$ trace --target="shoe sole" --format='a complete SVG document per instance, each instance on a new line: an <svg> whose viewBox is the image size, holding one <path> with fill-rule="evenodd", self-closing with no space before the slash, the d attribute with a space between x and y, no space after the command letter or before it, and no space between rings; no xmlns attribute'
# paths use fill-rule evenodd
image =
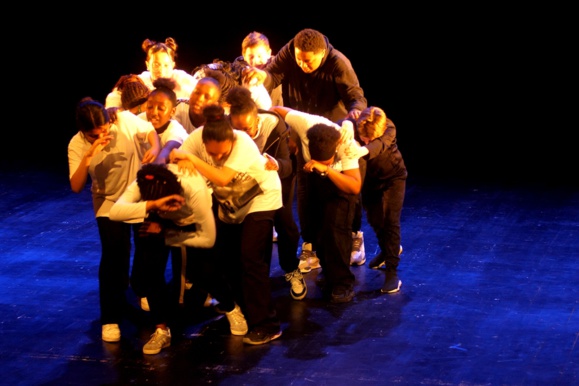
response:
<svg viewBox="0 0 579 386"><path fill-rule="evenodd" d="M390 290L384 291L386 290L381 289L381 292L384 293L390 294L394 293L399 292L400 289L402 284L401 280L399 280L398 283L398 287L396 289Z"/></svg>
<svg viewBox="0 0 579 386"><path fill-rule="evenodd" d="M360 266L365 264L366 260L366 258L364 258L364 259L358 262L352 261L351 260L350 265L355 265Z"/></svg>
<svg viewBox="0 0 579 386"><path fill-rule="evenodd" d="M230 330L231 334L237 336L242 336L247 334L248 330L246 329L247 330L240 331L236 331Z"/></svg>
<svg viewBox="0 0 579 386"><path fill-rule="evenodd" d="M385 266L385 262L380 263L378 266L368 266L372 269L377 269L384 268ZM400 246L399 253L399 257L402 254L403 250L402 246Z"/></svg>
<svg viewBox="0 0 579 386"><path fill-rule="evenodd" d="M119 336L118 340L117 338L109 339L102 338L103 341L107 343L116 343L120 341L121 340Z"/></svg>
<svg viewBox="0 0 579 386"><path fill-rule="evenodd" d="M311 272L312 268L310 267L305 267L303 268L299 268L301 273L307 273Z"/></svg>
<svg viewBox="0 0 579 386"><path fill-rule="evenodd" d="M169 345L165 346L160 349L156 350L147 350L143 348L143 353L147 355L152 355L160 353L164 348L170 347L170 343Z"/></svg>
<svg viewBox="0 0 579 386"><path fill-rule="evenodd" d="M305 298L307 294L307 289L302 293L304 294L298 295L294 295L294 292L290 290L290 294L293 299L296 300L301 300Z"/></svg>
<svg viewBox="0 0 579 386"><path fill-rule="evenodd" d="M380 263L379 265L375 266L368 266L372 269L380 269L385 267L385 262Z"/></svg>
<svg viewBox="0 0 579 386"><path fill-rule="evenodd" d="M353 291L350 297L344 298L334 298L334 297L330 295L331 299L331 303L347 303L353 300L355 294Z"/></svg>
<svg viewBox="0 0 579 386"><path fill-rule="evenodd" d="M266 340L257 342L255 341L253 341L247 338L243 338L243 343L244 343L252 345L259 345L267 343L278 338L282 335L282 334L281 330L279 333L268 337Z"/></svg>

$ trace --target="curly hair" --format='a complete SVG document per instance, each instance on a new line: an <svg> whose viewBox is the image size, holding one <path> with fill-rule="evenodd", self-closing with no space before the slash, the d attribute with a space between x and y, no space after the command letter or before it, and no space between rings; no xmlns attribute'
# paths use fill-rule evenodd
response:
<svg viewBox="0 0 579 386"><path fill-rule="evenodd" d="M306 52L311 52L318 53L326 48L326 41L324 35L318 31L313 29L303 29L296 34L294 38L294 46L301 51Z"/></svg>
<svg viewBox="0 0 579 386"><path fill-rule="evenodd" d="M149 94L153 96L158 93L162 93L166 95L171 102L173 107L177 106L178 103L176 94L174 90L176 86L176 80L169 78L158 78L153 82L153 86L156 88Z"/></svg>
<svg viewBox="0 0 579 386"><path fill-rule="evenodd" d="M335 127L320 123L314 125L307 130L308 146L311 157L311 159L318 161L326 161L332 158L335 153L341 136L339 131Z"/></svg>

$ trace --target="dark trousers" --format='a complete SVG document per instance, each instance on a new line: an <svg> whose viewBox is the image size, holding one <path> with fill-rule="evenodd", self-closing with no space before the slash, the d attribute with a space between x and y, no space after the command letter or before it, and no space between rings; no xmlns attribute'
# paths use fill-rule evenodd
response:
<svg viewBox="0 0 579 386"><path fill-rule="evenodd" d="M391 179L381 190L364 190L362 194L362 200L368 221L375 233L377 238L381 253L385 259L387 270L396 270L399 264L399 251L401 239L401 214L405 195L406 179Z"/></svg>
<svg viewBox="0 0 579 386"><path fill-rule="evenodd" d="M249 213L240 224L227 224L217 218L217 234L216 249L220 266L225 271L235 293L237 302L242 308L250 329L256 327L275 328L279 329L280 323L277 317L271 293L270 280L270 270L274 216L276 211L271 211Z"/></svg>
<svg viewBox="0 0 579 386"><path fill-rule="evenodd" d="M163 236L148 236L141 238L142 245L145 246L143 255L145 270L146 293L150 308L151 318L154 324L168 323L178 304L177 298L171 290L171 285L167 283L165 275L169 254L181 247L166 247ZM214 249L186 247L187 265L193 266L188 271L191 279L196 285L210 293L212 297L219 301L219 308L224 311L231 311L234 307L234 300L232 291L222 271L217 265L214 254ZM177 281L174 286L179 287Z"/></svg>
<svg viewBox="0 0 579 386"><path fill-rule="evenodd" d="M297 161L296 176L297 194L297 209L300 232L303 242L312 243L312 250L314 251L317 249L315 243L315 233L308 221L309 216L308 211L308 201L310 196L309 192L310 188L308 184L309 178L308 180L309 173L306 173L303 169L305 163L301 151L296 155Z"/></svg>
<svg viewBox="0 0 579 386"><path fill-rule="evenodd" d="M107 217L97 217L96 219L101 243L101 257L99 267L99 296L102 324L119 324L122 318L127 305L126 292L129 285L129 275L131 252L131 225L123 222L112 221Z"/></svg>
<svg viewBox="0 0 579 386"><path fill-rule="evenodd" d="M299 260L297 256L297 252L299 244L300 232L293 214L293 199L295 195L296 174L290 176L281 180L282 186L282 193L283 207L276 211L274 219L274 223L278 236L278 257L280 266L285 273L293 272L298 268Z"/></svg>
<svg viewBox="0 0 579 386"><path fill-rule="evenodd" d="M350 269L350 258L352 246L352 224L354 217L357 195L345 193L337 188L329 178L323 178L316 173L306 173L308 189L308 198L305 202L307 217L307 222L315 234L314 238L317 254L327 282L331 288L338 286L353 287L355 278Z"/></svg>

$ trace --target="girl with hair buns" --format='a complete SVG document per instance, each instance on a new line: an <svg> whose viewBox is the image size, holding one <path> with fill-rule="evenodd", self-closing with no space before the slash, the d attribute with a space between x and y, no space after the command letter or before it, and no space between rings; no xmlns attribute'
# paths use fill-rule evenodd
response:
<svg viewBox="0 0 579 386"><path fill-rule="evenodd" d="M169 37L163 42L159 42L148 39L144 40L141 46L146 55L145 63L147 70L138 75L150 90L154 89L153 83L156 79L163 78L170 78L174 80L176 84L174 91L179 99L188 99L196 83L196 79L187 72L176 68L177 44L174 38ZM106 107L121 107L121 93L116 86L108 95L106 101Z"/></svg>
<svg viewBox="0 0 579 386"><path fill-rule="evenodd" d="M169 78L160 78L155 80L153 84L155 88L150 93L147 100L145 114L146 118L154 127L160 138L162 148L156 162L159 163L165 163L169 161L169 155L172 149L180 147L188 135L187 131L177 120L173 119L176 109L178 103L176 94L174 90L176 86L175 81Z"/></svg>
<svg viewBox="0 0 579 386"><path fill-rule="evenodd" d="M281 326L274 307L270 285L270 267L274 218L277 210L282 207L281 183L276 170L266 169L267 158L263 156L255 143L247 133L232 128L222 106L211 105L204 108L206 122L204 126L190 133L181 147L172 151L170 156L171 162L178 163L179 167L198 172L205 177L213 191L215 205L217 206L217 230L216 253L219 264L225 270L236 293L243 295L238 301L248 321L249 331L242 340L246 343L256 345L266 343L281 336Z"/></svg>

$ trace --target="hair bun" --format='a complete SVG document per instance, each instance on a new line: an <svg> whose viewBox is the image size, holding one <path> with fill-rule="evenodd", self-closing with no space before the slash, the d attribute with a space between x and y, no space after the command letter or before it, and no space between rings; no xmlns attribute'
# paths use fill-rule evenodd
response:
<svg viewBox="0 0 579 386"><path fill-rule="evenodd" d="M203 115L205 118L207 122L213 122L220 121L224 120L225 114L223 107L217 104L207 105L203 110Z"/></svg>

